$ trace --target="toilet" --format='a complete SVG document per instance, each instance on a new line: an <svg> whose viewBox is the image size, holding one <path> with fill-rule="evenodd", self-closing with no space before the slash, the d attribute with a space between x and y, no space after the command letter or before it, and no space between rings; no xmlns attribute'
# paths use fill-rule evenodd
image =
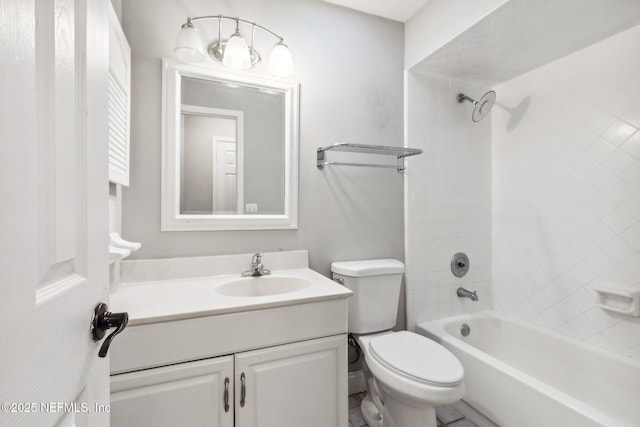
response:
<svg viewBox="0 0 640 427"><path fill-rule="evenodd" d="M423 336L407 331L393 332L396 321L401 282L405 264L395 259L332 262L331 267L333 278L354 292L348 303L348 331L356 336L364 357L363 370L367 385L367 396L362 400L361 412L370 427L436 427L435 407L451 404L463 397L465 389L463 379L464 374L463 367L453 354L439 344Z"/></svg>

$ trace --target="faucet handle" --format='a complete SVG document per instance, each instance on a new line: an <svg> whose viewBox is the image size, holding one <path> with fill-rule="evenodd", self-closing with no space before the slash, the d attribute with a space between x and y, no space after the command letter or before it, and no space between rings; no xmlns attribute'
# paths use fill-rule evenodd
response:
<svg viewBox="0 0 640 427"><path fill-rule="evenodd" d="M252 258L252 264L254 265L261 264L261 259L263 254L261 253L255 253Z"/></svg>

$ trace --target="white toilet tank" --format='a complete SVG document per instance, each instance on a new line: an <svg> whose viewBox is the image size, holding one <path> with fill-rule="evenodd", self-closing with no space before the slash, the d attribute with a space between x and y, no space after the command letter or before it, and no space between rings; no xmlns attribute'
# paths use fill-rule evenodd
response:
<svg viewBox="0 0 640 427"><path fill-rule="evenodd" d="M402 275L405 269L402 262L392 259L333 262L331 268L334 279L342 279L345 286L354 292L348 303L348 329L350 333L364 334L387 330L393 328L396 322Z"/></svg>

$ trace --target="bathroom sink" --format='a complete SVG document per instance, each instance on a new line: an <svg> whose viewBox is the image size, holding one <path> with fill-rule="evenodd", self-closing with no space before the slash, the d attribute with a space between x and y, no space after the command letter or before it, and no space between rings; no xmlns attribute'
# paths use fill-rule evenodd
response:
<svg viewBox="0 0 640 427"><path fill-rule="evenodd" d="M259 277L250 277L236 280L223 284L216 289L216 292L221 295L235 297L260 297L295 292L306 288L310 286L310 282L302 278L283 276L261 276Z"/></svg>

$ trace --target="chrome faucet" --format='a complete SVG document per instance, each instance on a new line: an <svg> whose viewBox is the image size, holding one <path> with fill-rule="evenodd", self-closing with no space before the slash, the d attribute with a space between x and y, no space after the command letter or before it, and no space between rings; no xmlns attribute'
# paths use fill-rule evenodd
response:
<svg viewBox="0 0 640 427"><path fill-rule="evenodd" d="M271 274L271 270L265 269L262 263L262 253L255 253L252 258L251 265L251 269L243 272L241 274L242 277L257 277Z"/></svg>
<svg viewBox="0 0 640 427"><path fill-rule="evenodd" d="M478 301L478 297L476 291L471 292L463 288L464 287L459 287L457 290L457 296L460 297L464 297L469 298L473 301Z"/></svg>

